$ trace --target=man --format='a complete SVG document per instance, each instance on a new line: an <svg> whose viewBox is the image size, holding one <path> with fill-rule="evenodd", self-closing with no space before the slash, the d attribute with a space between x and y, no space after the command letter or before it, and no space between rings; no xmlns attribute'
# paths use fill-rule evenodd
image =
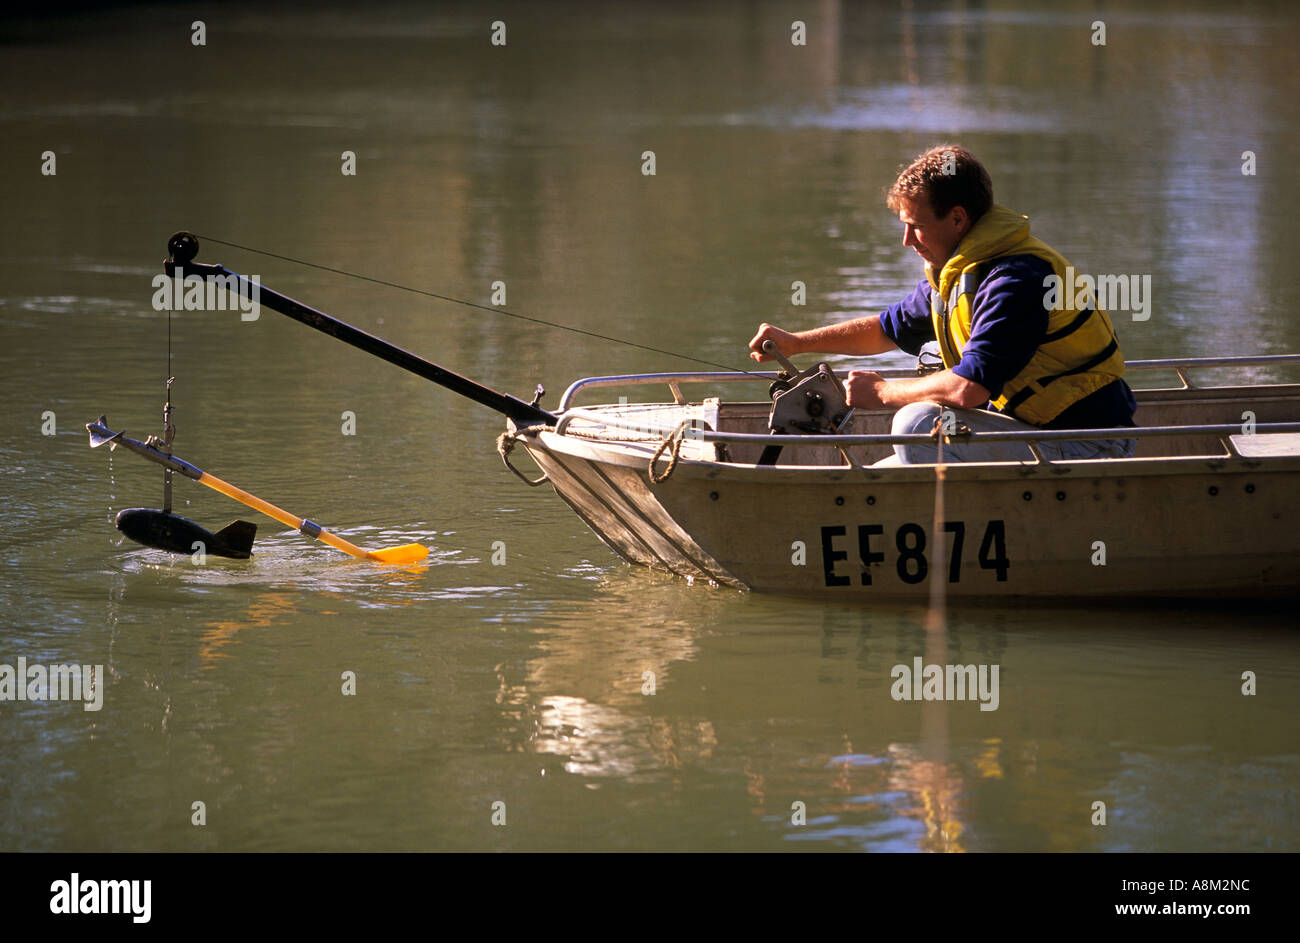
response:
<svg viewBox="0 0 1300 943"><path fill-rule="evenodd" d="M946 407L974 431L1132 427L1136 403L1123 377L1124 363L1110 320L1090 296L1076 309L1069 308L1071 291L1050 291L1052 274L1065 283L1067 260L1029 233L1028 219L994 203L990 175L969 151L955 145L941 145L924 152L898 175L885 200L904 225L903 243L925 260L925 277L911 294L880 314L794 334L764 323L749 345L752 359L763 362L762 343L771 339L786 356L802 353L874 354L897 348L916 355L924 343L938 341L944 369L922 378L887 382L874 372L853 370L845 383L849 406L866 409L900 407L893 420L892 434L928 434ZM1135 439L1042 443L1047 458L1068 459L1132 456ZM944 447L944 461L1002 461L1032 457L1025 444L1013 442L976 445L958 440ZM934 446L897 445L889 464L935 462L938 454Z"/></svg>

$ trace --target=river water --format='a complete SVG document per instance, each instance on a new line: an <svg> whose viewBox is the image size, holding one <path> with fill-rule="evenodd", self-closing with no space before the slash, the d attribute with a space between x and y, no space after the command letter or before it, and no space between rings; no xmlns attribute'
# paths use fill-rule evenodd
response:
<svg viewBox="0 0 1300 943"><path fill-rule="evenodd" d="M102 710L55 702L0 702L0 850L446 850L1293 851L1300 847L1300 644L1292 611L1252 607L949 607L948 660L1000 666L998 709L893 700L890 672L927 651L923 609L804 601L697 585L619 562L548 488L527 489L500 465L497 414L271 313L157 312L150 303L168 235L180 230L490 306L498 280L518 313L739 367L760 320L797 330L882 309L921 275L880 195L901 163L943 139L967 144L991 168L999 201L1033 217L1035 230L1085 271L1151 274L1150 318L1116 321L1128 358L1300 352L1300 324L1283 300L1294 263L1300 14L1291 4L1160 4L1096 14L1088 3L817 3L389 5L268 12L253 3L211 7L196 46L193 7L161 4L0 25L0 186L6 218L0 242L2 663L102 665ZM204 241L201 254L496 388L527 399L541 382L549 407L577 376L692 369L692 363ZM126 453L88 450L83 424L101 414L136 438L157 432L170 369L179 456L368 547L423 541L429 565L399 570L350 560L183 478L175 482L176 511L213 529L241 515L260 527L253 561L179 558L127 542L111 524L122 507L159 505L162 471ZM806 283L807 305L790 304L794 280Z"/></svg>

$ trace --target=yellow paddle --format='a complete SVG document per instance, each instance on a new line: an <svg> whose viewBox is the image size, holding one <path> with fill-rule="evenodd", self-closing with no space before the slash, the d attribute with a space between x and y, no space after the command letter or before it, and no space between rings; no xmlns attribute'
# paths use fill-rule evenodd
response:
<svg viewBox="0 0 1300 943"><path fill-rule="evenodd" d="M400 564L412 563L425 558L429 549L417 543L408 544L380 550L367 551L305 519L297 517L261 499L206 472L200 472L197 481L231 498L257 510L284 524L353 556L387 563Z"/></svg>
<svg viewBox="0 0 1300 943"><path fill-rule="evenodd" d="M424 559L428 554L428 548L416 543L378 550L369 551L325 530L310 520L298 517L171 455L167 454L147 443L143 443L125 436L122 432L114 432L106 426L106 418L102 415L97 421L87 425L92 448L108 443L114 448L121 444L130 450L211 488L313 538L318 539L352 556L392 564L408 564Z"/></svg>

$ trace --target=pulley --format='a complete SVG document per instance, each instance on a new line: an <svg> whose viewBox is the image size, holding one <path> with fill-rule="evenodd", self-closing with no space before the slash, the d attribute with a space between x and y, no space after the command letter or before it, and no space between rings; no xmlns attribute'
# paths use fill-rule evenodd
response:
<svg viewBox="0 0 1300 943"><path fill-rule="evenodd" d="M779 361L783 369L768 389L774 403L769 417L769 428L772 434L813 435L836 435L848 426L852 414L843 383L826 363L822 362L802 372L770 341L763 343L763 352ZM758 465L774 465L783 446L770 445L764 448Z"/></svg>

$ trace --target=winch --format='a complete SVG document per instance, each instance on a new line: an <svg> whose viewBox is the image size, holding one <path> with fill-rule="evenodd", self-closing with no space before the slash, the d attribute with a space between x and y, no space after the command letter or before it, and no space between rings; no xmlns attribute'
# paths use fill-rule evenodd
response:
<svg viewBox="0 0 1300 943"><path fill-rule="evenodd" d="M770 339L763 343L763 352L778 361L783 369L768 389L774 404L768 420L771 434L814 435L838 434L848 427L853 412L847 403L847 395L843 383L824 361L807 370L801 372ZM778 445L768 445L757 462L761 465L774 465L783 447Z"/></svg>

